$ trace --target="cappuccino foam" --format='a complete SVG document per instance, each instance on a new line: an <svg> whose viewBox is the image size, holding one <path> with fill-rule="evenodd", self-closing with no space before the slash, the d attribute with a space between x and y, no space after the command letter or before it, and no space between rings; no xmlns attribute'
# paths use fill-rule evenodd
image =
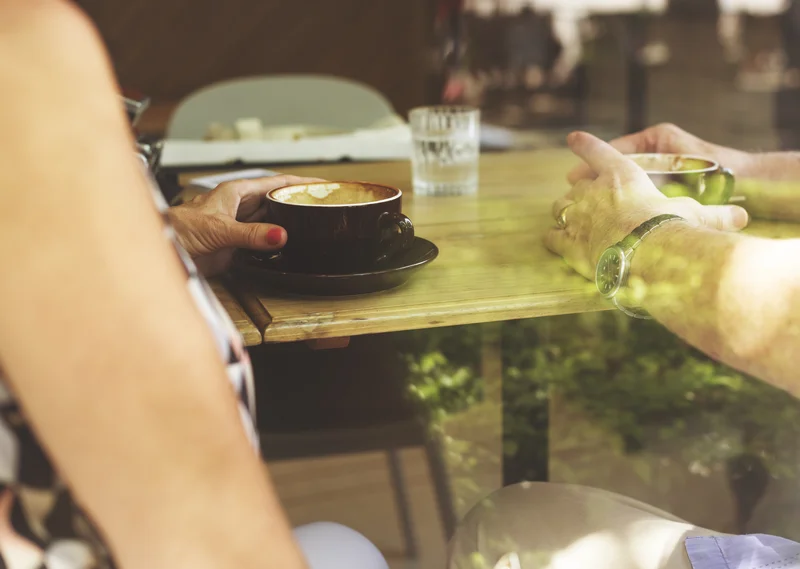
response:
<svg viewBox="0 0 800 569"><path fill-rule="evenodd" d="M376 202L394 197L397 193L389 188L377 186L349 183L319 183L283 188L272 193L271 197L277 201L290 204L307 205L356 205Z"/></svg>
<svg viewBox="0 0 800 569"><path fill-rule="evenodd" d="M629 157L635 162L644 170L651 173L670 173L685 172L708 169L714 165L709 161L680 155L658 154L653 155L633 155Z"/></svg>

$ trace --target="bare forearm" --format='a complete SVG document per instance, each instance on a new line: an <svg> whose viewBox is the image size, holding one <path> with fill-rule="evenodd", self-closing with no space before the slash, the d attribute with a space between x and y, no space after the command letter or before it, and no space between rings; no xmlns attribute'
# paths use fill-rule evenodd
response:
<svg viewBox="0 0 800 569"><path fill-rule="evenodd" d="M800 183L800 152L788 151L786 152L754 153L749 155L746 165L739 173L744 179L758 179L766 181L795 181Z"/></svg>
<svg viewBox="0 0 800 569"><path fill-rule="evenodd" d="M800 152L778 152L776 153L752 154L743 162L744 166L737 174L737 195L745 198L741 205L747 209L751 217L755 218L796 222L800 221Z"/></svg>
<svg viewBox="0 0 800 569"><path fill-rule="evenodd" d="M653 234L642 246L634 259L631 292L656 319L691 344L711 356L800 396L800 384L795 370L800 364L800 353L796 350L800 337L800 273L793 261L800 253L800 244L796 241L774 241L692 227L684 224L674 223Z"/></svg>
<svg viewBox="0 0 800 569"><path fill-rule="evenodd" d="M70 487L99 526L124 569L302 567L303 563L277 499L244 435L235 400L205 322L187 294L185 275L165 238L135 159L110 72L92 28L63 3L45 0L14 0L0 4L0 82L13 86L0 106L0 128L12 141L0 155L0 263L6 269L0 282L0 360L33 426Z"/></svg>

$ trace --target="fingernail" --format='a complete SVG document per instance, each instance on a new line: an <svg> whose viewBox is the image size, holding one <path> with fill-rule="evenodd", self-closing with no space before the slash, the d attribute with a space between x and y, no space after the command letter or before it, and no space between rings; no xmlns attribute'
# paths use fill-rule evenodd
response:
<svg viewBox="0 0 800 569"><path fill-rule="evenodd" d="M735 227L742 229L748 226L749 222L749 215L747 211L740 207L735 207L733 214L733 219Z"/></svg>
<svg viewBox="0 0 800 569"><path fill-rule="evenodd" d="M567 137L567 140L568 144L573 144L578 135L578 131L570 133Z"/></svg>
<svg viewBox="0 0 800 569"><path fill-rule="evenodd" d="M267 241L269 245L277 245L281 243L283 239L283 235L284 231L282 228L276 227L270 229L267 233Z"/></svg>

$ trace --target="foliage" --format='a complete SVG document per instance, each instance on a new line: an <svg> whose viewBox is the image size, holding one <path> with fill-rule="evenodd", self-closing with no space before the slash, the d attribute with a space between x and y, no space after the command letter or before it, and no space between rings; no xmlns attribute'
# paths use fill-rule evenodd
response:
<svg viewBox="0 0 800 569"><path fill-rule="evenodd" d="M683 442L684 461L700 473L719 468L731 457L744 453L760 457L774 478L795 477L796 445L800 427L800 404L786 393L713 361L687 345L654 322L631 320L617 313L600 313L503 323L502 328L504 443L506 467L514 478L538 479L546 475L548 398L554 388L563 397L579 405L598 427L620 435L628 454L675 440ZM420 331L402 335L402 353L409 370L411 394L430 411L435 425L484 401L485 384L481 375L482 327L473 326Z"/></svg>

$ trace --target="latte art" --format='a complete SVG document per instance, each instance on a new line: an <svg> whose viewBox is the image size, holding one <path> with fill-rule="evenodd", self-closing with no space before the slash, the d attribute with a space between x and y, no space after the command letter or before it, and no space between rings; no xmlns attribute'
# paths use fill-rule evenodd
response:
<svg viewBox="0 0 800 569"><path fill-rule="evenodd" d="M371 203L389 199L398 194L389 188L379 186L365 185L354 183L319 183L306 185L294 186L274 191L271 195L272 199L283 203L303 205L354 205Z"/></svg>

